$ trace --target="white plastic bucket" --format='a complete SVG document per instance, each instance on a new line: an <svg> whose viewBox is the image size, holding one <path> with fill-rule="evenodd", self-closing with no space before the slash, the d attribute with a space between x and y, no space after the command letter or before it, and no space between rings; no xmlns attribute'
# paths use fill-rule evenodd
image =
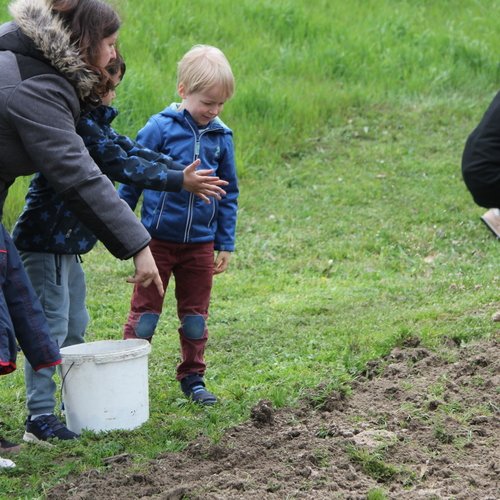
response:
<svg viewBox="0 0 500 500"><path fill-rule="evenodd" d="M123 429L127 430L136 428L148 420L149 416L148 365L148 355L151 349L150 343L142 339L132 340L108 340L84 343L67 347L61 349L62 361L61 369L62 381L62 395L66 416L66 425L71 431L79 433L84 429L98 432Z"/></svg>

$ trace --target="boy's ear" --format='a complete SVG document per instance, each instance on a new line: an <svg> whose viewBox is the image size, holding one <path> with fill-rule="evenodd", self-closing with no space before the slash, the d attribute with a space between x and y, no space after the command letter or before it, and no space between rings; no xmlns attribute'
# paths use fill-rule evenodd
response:
<svg viewBox="0 0 500 500"><path fill-rule="evenodd" d="M179 83L177 88L177 92L179 96L183 99L187 98L186 97L186 94L184 85L183 83Z"/></svg>

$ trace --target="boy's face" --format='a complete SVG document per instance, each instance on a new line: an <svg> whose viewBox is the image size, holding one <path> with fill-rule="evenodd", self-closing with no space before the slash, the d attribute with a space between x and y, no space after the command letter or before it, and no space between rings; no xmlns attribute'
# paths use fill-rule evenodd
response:
<svg viewBox="0 0 500 500"><path fill-rule="evenodd" d="M120 83L121 81L121 72L119 72L115 75L111 75L111 80L114 86L114 89L109 91L107 94L102 97L101 102L102 100L102 105L111 106L111 105L113 101L116 97L116 89Z"/></svg>
<svg viewBox="0 0 500 500"><path fill-rule="evenodd" d="M188 94L185 92L183 84L179 84L178 92L183 101L180 109L187 109L197 124L201 126L205 126L222 112L226 98L221 90L217 87L202 91Z"/></svg>

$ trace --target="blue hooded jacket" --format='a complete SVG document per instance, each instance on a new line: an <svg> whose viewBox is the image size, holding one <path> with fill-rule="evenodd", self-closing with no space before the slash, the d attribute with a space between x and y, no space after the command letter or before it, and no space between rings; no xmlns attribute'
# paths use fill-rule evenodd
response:
<svg viewBox="0 0 500 500"><path fill-rule="evenodd" d="M202 243L214 241L215 251L234 251L237 213L238 185L236 173L232 132L219 118L214 119L204 128L199 128L187 110L178 111L178 104L174 103L161 112L152 116L138 134L137 140L152 150L161 152L181 163L190 163L199 158L202 162L198 169L213 169L215 175L229 183L224 188L227 194L221 200L211 199L211 203L207 204L184 189L177 193L156 192L149 190L144 190L132 185L119 185L118 193L134 210L141 195L143 195L141 215L141 221L152 236L157 239L179 243Z"/></svg>

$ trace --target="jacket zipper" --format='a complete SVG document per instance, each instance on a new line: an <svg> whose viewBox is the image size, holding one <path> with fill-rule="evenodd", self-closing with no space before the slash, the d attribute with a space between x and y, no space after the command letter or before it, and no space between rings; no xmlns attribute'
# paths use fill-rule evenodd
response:
<svg viewBox="0 0 500 500"><path fill-rule="evenodd" d="M209 228L213 221L215 217L216 206L216 202L214 200L212 203L212 215L208 222L207 227Z"/></svg>
<svg viewBox="0 0 500 500"><path fill-rule="evenodd" d="M194 209L194 199L195 197L193 193L190 193L189 197L188 206L188 212L184 234L183 242L187 243L189 239L189 235L192 225ZM210 130L208 128L199 133L195 130L189 121L186 121L192 132L195 138L195 142L193 162L199 157L201 146L201 139L204 134ZM158 230L160 223L162 213L163 213L167 195L165 192L164 195L159 214L156 226L157 231ZM215 211L215 205L214 208Z"/></svg>
<svg viewBox="0 0 500 500"><path fill-rule="evenodd" d="M166 201L167 193L163 193L162 197L163 196L161 205L156 225L156 229L158 230L160 224L161 218L161 216L163 212Z"/></svg>
<svg viewBox="0 0 500 500"><path fill-rule="evenodd" d="M184 234L184 243L188 243L193 220L194 208L194 203L195 197L193 193L190 193L188 205L188 212ZM207 129L203 130L201 133L195 130L191 124L187 122L195 138L194 154L193 161L199 158L201 146L201 139L204 134L209 130Z"/></svg>

